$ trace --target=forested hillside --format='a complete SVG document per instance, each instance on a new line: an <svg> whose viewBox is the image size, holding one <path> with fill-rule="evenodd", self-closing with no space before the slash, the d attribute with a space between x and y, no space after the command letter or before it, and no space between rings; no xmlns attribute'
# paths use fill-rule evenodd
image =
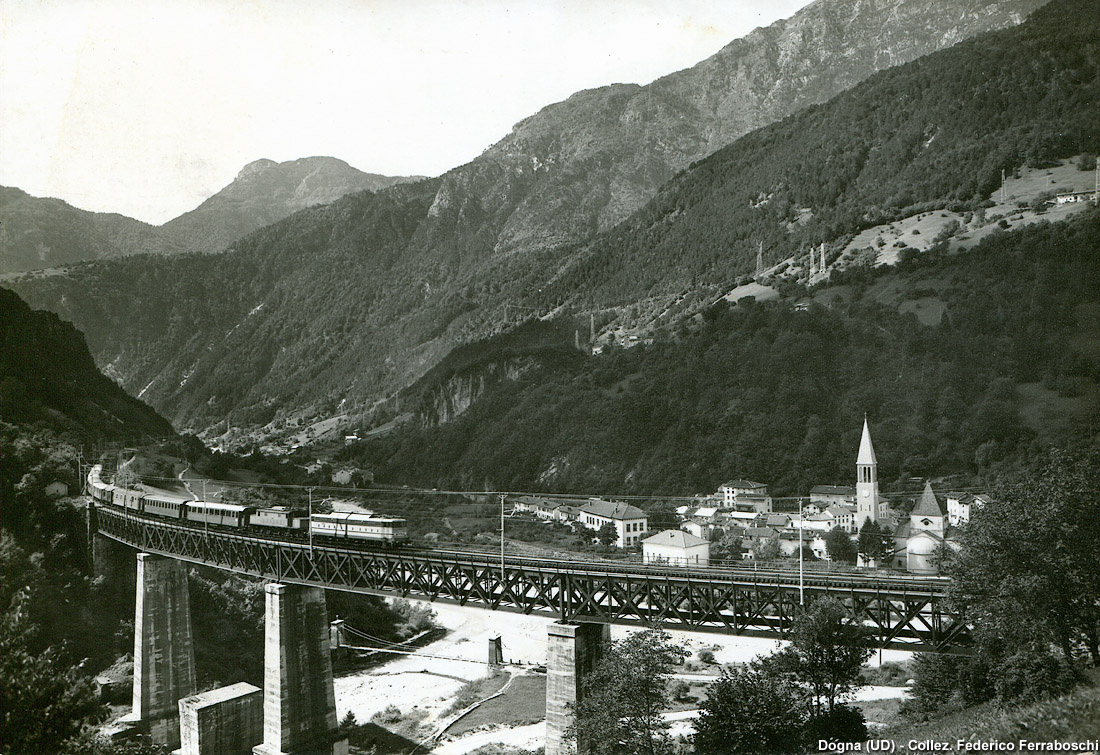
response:
<svg viewBox="0 0 1100 755"><path fill-rule="evenodd" d="M521 122L510 135L477 159L439 178L301 212L250 237L219 258L125 260L10 284L33 302L68 316L86 333L100 365L183 427L220 433L232 426L272 433L302 416L340 412L366 422L377 402L420 377L455 346L505 330L516 323L508 304L532 306L544 315L562 301L585 309L589 302L634 301L650 294L655 274L667 279L667 289L713 291L742 266L742 251L705 242L706 252L633 236L636 220L591 251L581 246L643 202L674 171L718 146L707 141L733 122L743 131L807 102L805 98L839 91L883 65L941 47L980 29L1008 25L1040 3L840 1L813 4L794 18L732 44L708 61L646 87L616 86L579 93ZM1069 33L1056 47L1070 51L1037 68L1040 83L1074 78L1092 86L1095 64L1073 18L1088 6L1062 3L1049 16ZM1050 111L1074 118L1085 104L1055 85L1044 109L982 124L983 143L993 144L1021 122L1040 133L1060 134L1063 124L1049 122ZM929 91L864 88L865 111L843 107L855 134L874 133L881 103L940 96L934 82L919 80ZM972 85L987 86L991 76L984 36L956 52L953 65L983 72ZM1015 91L1020 68L1008 65L991 74L998 90ZM957 89L943 95L963 109L976 98ZM816 133L803 129L805 156L819 147ZM620 261L619 247L632 250L630 261ZM890 194L900 192L906 179L899 176ZM732 201L722 187L714 202ZM844 144L845 132L832 131L833 140ZM1019 44L1018 56L1036 52ZM844 183L836 202L847 202ZM996 37L1012 56L1014 46Z"/></svg>
<svg viewBox="0 0 1100 755"><path fill-rule="evenodd" d="M145 404L133 398L97 370L81 333L51 312L34 311L12 291L0 288L0 421L38 426L44 429L70 433L85 440L108 440L141 436L160 437L174 434L171 425Z"/></svg>
<svg viewBox="0 0 1100 755"><path fill-rule="evenodd" d="M91 449L107 440L116 442L108 460L117 462L118 442L145 446L149 437L175 436L171 424L97 371L80 333L51 313L32 310L11 291L0 290L0 699L0 749L12 755L64 752L104 755L160 755L160 748L93 743L87 727L107 714L91 678L118 659L121 668L133 646L135 552L100 538L93 556L88 537L80 472L96 459ZM202 689L242 680L263 684L263 590L261 581L196 566L189 575L198 680ZM403 639L430 624L430 610L403 605L389 605L374 596L336 595L329 607L363 630L391 639ZM157 466L175 472L165 458L185 443L174 437L158 447ZM52 497L46 487L55 481L67 483L70 496ZM206 450L191 437L197 468ZM218 463L227 470L233 459L219 454Z"/></svg>
<svg viewBox="0 0 1100 755"><path fill-rule="evenodd" d="M376 472L376 479L435 487L671 494L710 492L731 476L768 481L774 494L803 494L814 484L850 484L864 413L871 421L883 480L991 472L1031 457L1030 450L1043 441L1024 422L1024 384L1072 399L1078 411L1062 443L1087 442L1089 423L1100 421L1097 398L1100 363L1095 325L1100 299L1100 216L1095 210L1081 220L995 234L969 253L881 270L843 288L832 306L797 311L789 301L713 305L698 322L650 345L563 360L553 348L513 379L496 381L460 416L443 425L411 428L360 445L346 455ZM898 290L907 301L937 296L947 307L939 326L927 326L884 299ZM483 348L481 369L516 356L507 346L493 356L490 341ZM435 384L423 386L424 408L430 416ZM477 374L471 361L465 374Z"/></svg>
<svg viewBox="0 0 1100 755"><path fill-rule="evenodd" d="M631 304L656 294L671 298L699 286L722 293L755 268L758 243L763 245L765 267L825 241L832 262L849 238L859 230L924 210L947 207L974 209L999 186L1003 172L1100 149L1100 124L1094 114L1100 98L1100 50L1094 35L1100 24L1100 7L1088 0L1061 0L1041 9L1019 27L987 35L901 67L882 72L821 106L811 107L776 124L751 133L672 180L646 208L580 252L541 294L546 304L568 302L587 307Z"/></svg>

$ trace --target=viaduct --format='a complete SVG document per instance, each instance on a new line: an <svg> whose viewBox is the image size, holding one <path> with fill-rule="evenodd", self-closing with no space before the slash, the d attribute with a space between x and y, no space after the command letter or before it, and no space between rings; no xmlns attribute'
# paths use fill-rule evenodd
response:
<svg viewBox="0 0 1100 755"><path fill-rule="evenodd" d="M429 550L357 547L331 541L319 544L197 526L89 502L88 535L101 535L138 549L134 654L133 710L126 722L183 755L346 755L349 743L338 736L324 588L446 602L487 609L547 614L558 618L548 631L546 721L546 755L568 755L574 747L564 736L585 674L594 666L609 635L609 623L659 624L683 630L782 637L801 601L825 594L840 598L885 647L946 651L967 645L969 628L945 607L945 582L939 579L850 575L810 575L801 584L797 573L743 569L675 569L597 562L572 562ZM185 562L207 565L266 579L264 689L241 683L197 695Z"/></svg>

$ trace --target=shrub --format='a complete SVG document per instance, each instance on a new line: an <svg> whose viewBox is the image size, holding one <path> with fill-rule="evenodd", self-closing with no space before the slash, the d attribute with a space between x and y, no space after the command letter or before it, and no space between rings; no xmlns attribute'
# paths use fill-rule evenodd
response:
<svg viewBox="0 0 1100 755"><path fill-rule="evenodd" d="M749 669L725 670L721 677L709 687L698 718L694 740L695 752L699 755L728 755L738 753L771 753L790 752L799 745L799 734L805 721L806 706L804 693L790 681Z"/></svg>
<svg viewBox="0 0 1100 755"><path fill-rule="evenodd" d="M998 700L1001 704L1012 703L1025 703L1064 693L1076 685L1080 680L1078 673L1061 654L1053 653L1048 647L1024 647L1007 658L997 667L993 682Z"/></svg>
<svg viewBox="0 0 1100 755"><path fill-rule="evenodd" d="M807 740L811 742L822 740L837 742L862 742L868 739L868 733L862 712L858 709L842 704L837 704L829 711L810 719L805 728Z"/></svg>

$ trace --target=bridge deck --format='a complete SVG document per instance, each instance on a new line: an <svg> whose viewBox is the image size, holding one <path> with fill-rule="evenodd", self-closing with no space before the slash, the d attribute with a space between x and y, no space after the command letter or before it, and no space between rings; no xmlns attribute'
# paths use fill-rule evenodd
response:
<svg viewBox="0 0 1100 755"><path fill-rule="evenodd" d="M657 622L677 629L759 636L782 636L799 607L800 594L808 601L821 594L840 598L874 632L880 646L917 650L942 650L968 645L969 629L945 608L946 580L934 578L807 573L800 591L797 573L777 570L682 568L595 561L568 561L508 556L503 560L483 553L377 547L316 540L312 547L300 541L193 525L98 505L88 508L93 527L105 536L146 551L274 580L384 596L393 596L602 623L645 624Z"/></svg>

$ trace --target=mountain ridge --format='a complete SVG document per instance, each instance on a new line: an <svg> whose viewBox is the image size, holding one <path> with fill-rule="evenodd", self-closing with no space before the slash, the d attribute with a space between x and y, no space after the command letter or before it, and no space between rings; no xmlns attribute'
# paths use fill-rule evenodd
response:
<svg viewBox="0 0 1100 755"><path fill-rule="evenodd" d="M83 210L57 198L35 197L16 187L0 187L0 274L58 267L93 260L144 253L167 254L218 252L245 235L307 207L328 203L357 191L377 191L401 182L416 181L421 177L391 177L359 171L340 159L329 157L307 157L280 163L267 159L256 160L243 167L232 182L188 212L157 226L116 213L101 213Z"/></svg>
<svg viewBox="0 0 1100 755"><path fill-rule="evenodd" d="M588 137L609 124L607 141L625 148L635 132L618 130L621 121L642 123L645 107L673 107L672 99L654 99L641 86L621 85L579 93L530 117L478 159L439 178L343 198L329 205L304 210L237 242L230 253L210 259L187 256L149 265L143 260L88 266L64 276L13 284L36 302L71 316L87 334L102 364L111 366L123 381L183 425L222 433L227 426L276 426L304 412L346 409L360 414L437 363L454 345L505 330L512 324L509 305L546 314L569 302L553 282L561 269L573 270L578 251L617 211L612 200L653 180L670 166L642 148L622 160L611 157L605 142ZM678 141L661 141L682 120L676 116L646 129L653 148L676 152ZM1040 4L958 3L960 14L977 5L1000 11ZM867 6L889 11L897 5L882 1ZM730 250L718 247L710 251L718 260ZM922 0L913 5L928 14L931 6ZM686 127L682 137L690 140L699 131ZM681 250L667 252L673 262ZM611 206L607 221L598 219ZM607 235L621 235L614 225Z"/></svg>

